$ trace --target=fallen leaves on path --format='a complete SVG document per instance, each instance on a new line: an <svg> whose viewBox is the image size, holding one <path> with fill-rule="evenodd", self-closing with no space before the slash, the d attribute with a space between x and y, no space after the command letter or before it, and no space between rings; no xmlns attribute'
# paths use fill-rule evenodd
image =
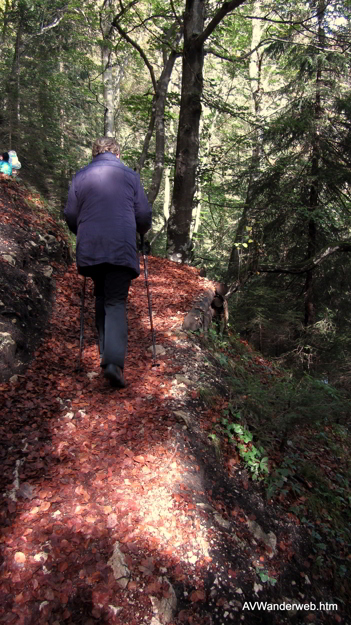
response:
<svg viewBox="0 0 351 625"><path fill-rule="evenodd" d="M132 283L129 301L129 343L125 374L128 388L114 391L101 375L95 333L92 285L88 282L85 313L85 346L82 371L77 371L79 340L81 279L73 266L66 274L56 274L56 298L49 326L43 330L43 341L25 375L18 376L18 383L1 384L2 418L0 426L1 496L0 502L1 552L0 623L19 625L91 625L105 623L112 625L177 625L222 625L240 620L248 624L260 623L253 611L243 611L243 602L281 592L258 583L260 569L263 579L283 576L297 549L296 521L274 520L275 535L261 498L243 475L228 488L218 464L201 441L215 421L212 409L202 409L195 386L209 365L199 346L180 331L183 317L207 285L194 269L149 257L149 273L157 344L165 350L157 359L158 368L153 366L146 290L142 276ZM310 572L301 577L294 571L292 594L304 592ZM215 406L222 410L227 404L227 399L218 395ZM255 520L267 522L266 532Z"/></svg>
<svg viewBox="0 0 351 625"><path fill-rule="evenodd" d="M172 496L184 470L181 453L175 453L171 430L175 419L167 404L175 371L172 354L175 344L175 329L179 330L184 315L203 287L196 270L149 257L149 278L153 300L153 312L158 344L165 348L165 354L158 359L159 367L154 369L150 352L151 338L145 285L142 276L132 283L129 300L129 341L126 368L127 388L120 391L112 390L101 376L95 336L92 287L89 281L85 317L85 347L82 371L76 372L78 352L81 279L73 266L66 274L57 276L56 299L49 327L30 367L17 384L2 384L3 414L0 430L3 443L1 486L3 495L0 514L3 531L1 538L3 583L0 605L0 623L88 623L98 622L140 624L140 614L151 619L153 610L149 595L168 595L168 584L161 578L168 566L183 561L193 578L194 587L201 582L194 567L209 555L207 534L190 499L178 501ZM116 542L128 557L129 591L122 590L108 563ZM140 565L142 552L153 555L141 572ZM197 602L205 597L203 590L196 591Z"/></svg>

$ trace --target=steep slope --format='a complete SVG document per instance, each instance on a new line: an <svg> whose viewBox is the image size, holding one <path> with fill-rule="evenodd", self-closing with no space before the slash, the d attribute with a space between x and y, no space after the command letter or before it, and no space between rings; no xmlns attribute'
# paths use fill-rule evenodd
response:
<svg viewBox="0 0 351 625"><path fill-rule="evenodd" d="M133 282L129 304L129 347L126 371L127 388L121 391L112 390L100 374L94 326L92 289L89 280L85 316L85 345L82 371L77 371L81 282L74 267L56 277L56 297L46 335L26 373L15 382L2 384L1 461L1 580L0 622L31 625L67 623L72 625L102 623L121 625L162 624L292 623L310 621L319 623L342 622L341 606L315 609L321 599L321 580L315 583L309 571L311 547L296 519L278 508L267 505L260 487L249 480L243 465L230 477L208 441L209 430L228 401L221 373L211 361L211 356L198 342L182 332L181 323L194 298L208 286L194 269L150 256L149 268L155 326L159 348L158 367L153 367L146 294L142 276ZM198 387L205 382L217 385L217 401L211 409L203 403ZM260 600L284 606L272 611L255 605ZM328 588L324 601L333 603L332 588Z"/></svg>
<svg viewBox="0 0 351 625"><path fill-rule="evenodd" d="M39 341L50 310L54 284L54 276L70 258L69 244L66 232L48 212L38 194L15 180L0 176L0 263L1 267L0 278L0 382L22 372L32 353Z"/></svg>

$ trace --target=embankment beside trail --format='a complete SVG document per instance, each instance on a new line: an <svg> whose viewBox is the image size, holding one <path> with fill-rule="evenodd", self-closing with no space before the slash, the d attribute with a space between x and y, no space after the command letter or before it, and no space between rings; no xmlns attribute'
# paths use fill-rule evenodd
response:
<svg viewBox="0 0 351 625"><path fill-rule="evenodd" d="M63 224L49 213L38 193L32 191L21 183L3 176L0 181L0 363L0 381L5 381L22 373L41 339L43 329L47 321L51 306L54 290L55 276L65 270L71 259L69 240Z"/></svg>

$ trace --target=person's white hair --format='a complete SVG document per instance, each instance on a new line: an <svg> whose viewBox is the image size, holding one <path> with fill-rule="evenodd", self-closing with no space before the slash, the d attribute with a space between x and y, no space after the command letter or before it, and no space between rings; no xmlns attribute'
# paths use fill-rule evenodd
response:
<svg viewBox="0 0 351 625"><path fill-rule="evenodd" d="M120 151L120 146L114 138L110 137L105 137L105 136L95 140L92 147L92 156L94 157L105 152L109 152L119 157Z"/></svg>

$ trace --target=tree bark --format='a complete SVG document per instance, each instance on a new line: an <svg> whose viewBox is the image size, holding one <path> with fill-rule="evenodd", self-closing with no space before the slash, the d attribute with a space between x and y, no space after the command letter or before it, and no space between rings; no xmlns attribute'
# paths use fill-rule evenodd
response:
<svg viewBox="0 0 351 625"><path fill-rule="evenodd" d="M139 174L143 167L148 154L149 147L152 136L154 131L156 115L156 99L155 95L153 96L151 112L148 129L144 139L142 151L140 156L138 166L137 164L136 170Z"/></svg>
<svg viewBox="0 0 351 625"><path fill-rule="evenodd" d="M110 44L112 40L113 30L110 23L111 15L111 11L113 8L113 0L104 0L100 13L100 28L102 36L101 54L102 64L103 97L104 107L104 136L115 137L115 116L114 85L112 63L113 53Z"/></svg>
<svg viewBox="0 0 351 625"><path fill-rule="evenodd" d="M2 44L5 44L7 32L7 28L9 20L10 3L9 0L5 0L5 6L3 12L3 16L2 39Z"/></svg>
<svg viewBox="0 0 351 625"><path fill-rule="evenodd" d="M112 53L108 47L105 44L102 49L103 77L103 96L105 112L104 113L104 135L110 137L115 137L115 118L114 85L112 64L111 61Z"/></svg>
<svg viewBox="0 0 351 625"><path fill-rule="evenodd" d="M217 26L227 14L245 2L245 0L235 0L223 3L205 29L205 0L186 0L184 19L184 46L182 70L182 78L181 99L177 140L176 159L172 201L167 234L167 252L168 258L176 262L188 262L191 258L191 250L192 244L190 235L192 219L193 201L196 185L196 174L198 162L199 142L199 127L201 112L201 100L203 84L204 43Z"/></svg>
<svg viewBox="0 0 351 625"><path fill-rule="evenodd" d="M176 47L182 36L182 31L178 33L174 43L174 47L167 57L168 47L165 46L163 53L164 61L164 65L159 79L156 81L154 70L144 51L120 26L117 19L115 18L113 25L122 37L138 51L145 64L149 70L154 90L151 114L150 118L149 127L144 140L142 151L136 171L140 172L146 160L152 136L155 128L156 152L153 175L147 194L150 204L153 204L158 194L161 184L164 167L165 139L165 115L166 97L171 76L176 59L181 53L176 51ZM169 44L172 45L171 39L174 39L174 28L172 27L168 30Z"/></svg>
<svg viewBox="0 0 351 625"><path fill-rule="evenodd" d="M322 62L319 55L317 62L314 111L315 121L315 131L312 143L311 174L311 182L308 208L310 215L307 227L307 235L308 239L307 248L307 259L312 259L316 252L317 240L317 225L314 217L314 213L318 206L319 202L319 185L320 153L319 124L322 115L321 100ZM308 271L306 277L304 293L305 316L304 317L305 326L311 326L315 321L315 299L313 289L313 271ZM325 0L319 0L318 4L317 25L317 33L318 45L322 50L325 45L325 37L323 25L325 10Z"/></svg>
<svg viewBox="0 0 351 625"><path fill-rule="evenodd" d="M242 214L239 220L234 241L229 260L227 274L227 281L235 279L240 280L241 273L246 271L246 267L250 261L250 248L243 247L244 237L250 232L246 229L252 227L253 223L253 219L251 201L253 185L258 176L261 162L262 146L261 131L258 124L261 113L263 92L262 81L262 69L264 52L259 45L261 41L264 28L259 19L254 19L252 25L251 52L249 66L249 76L252 99L252 111L254 119L256 125L253 131L252 150L248 183L245 201ZM254 17L259 18L262 14L261 2L257 2L254 7L253 12Z"/></svg>
<svg viewBox="0 0 351 625"><path fill-rule="evenodd" d="M201 97L203 89L203 74L204 52L203 45L197 46L197 37L203 33L205 20L205 0L187 0L184 17L184 47L182 67L182 78L181 97L176 155L176 163L172 201L167 234L167 252L168 258L177 262L187 262L190 257L191 246L190 233L193 205L193 199L195 192L196 171L198 163L199 139L199 127L201 111Z"/></svg>
<svg viewBox="0 0 351 625"><path fill-rule="evenodd" d="M203 152L200 147L199 154L200 162L202 168L206 168L208 164L210 159L211 149L211 139L215 126L218 115L218 110L215 110L211 121L207 136L206 142ZM191 238L198 233L201 224L202 202L202 190L201 181L198 182L196 193L196 207L194 211L193 216L191 230ZM202 120L200 120L200 137L202 133Z"/></svg>
<svg viewBox="0 0 351 625"><path fill-rule="evenodd" d="M169 83L176 58L180 55L173 49L165 63L163 70L157 84L157 91L155 95L155 128L156 150L154 168L151 183L147 193L148 199L152 206L158 194L160 187L164 170L165 150L165 113L166 99ZM178 40L180 39L181 35L179 35Z"/></svg>
<svg viewBox="0 0 351 625"><path fill-rule="evenodd" d="M8 145L10 149L19 145L20 141L20 71L20 51L24 16L21 9L16 35L15 48L12 65L12 68L7 87L8 95L9 123L9 140Z"/></svg>
<svg viewBox="0 0 351 625"><path fill-rule="evenodd" d="M215 296L215 291L209 288L195 303L192 309L185 317L182 325L182 329L192 331L202 330L207 331L211 323L214 313L214 309L210 307Z"/></svg>

